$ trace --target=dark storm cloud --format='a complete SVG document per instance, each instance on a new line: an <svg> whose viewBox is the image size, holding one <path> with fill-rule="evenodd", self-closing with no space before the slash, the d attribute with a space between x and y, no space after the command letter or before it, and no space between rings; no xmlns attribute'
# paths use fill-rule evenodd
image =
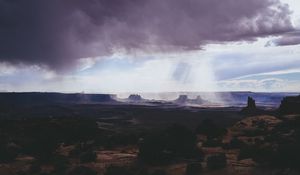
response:
<svg viewBox="0 0 300 175"><path fill-rule="evenodd" d="M14 63L41 64L57 70L73 65L78 58L109 55L115 49L151 51L165 51L185 49L198 49L208 43L247 40L253 40L257 37L280 34L293 30L290 20L288 6L281 3L277 0L149 0L0 0L0 61Z"/></svg>

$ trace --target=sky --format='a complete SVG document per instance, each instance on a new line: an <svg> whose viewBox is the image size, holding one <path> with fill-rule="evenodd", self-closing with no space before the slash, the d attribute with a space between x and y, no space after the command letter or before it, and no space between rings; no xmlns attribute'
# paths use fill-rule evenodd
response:
<svg viewBox="0 0 300 175"><path fill-rule="evenodd" d="M300 92L300 0L294 0L146 0L30 0L0 0L0 91L34 91L104 93L139 92L217 91L293 92Z"/></svg>

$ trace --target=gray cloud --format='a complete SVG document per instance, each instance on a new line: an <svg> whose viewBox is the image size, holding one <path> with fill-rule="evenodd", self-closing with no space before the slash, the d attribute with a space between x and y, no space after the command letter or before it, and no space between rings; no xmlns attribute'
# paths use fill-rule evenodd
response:
<svg viewBox="0 0 300 175"><path fill-rule="evenodd" d="M267 48L269 46L284 46L295 45L299 45L300 43L300 32L299 30L297 31L289 32L282 35L280 38L272 40L267 42L266 44Z"/></svg>
<svg viewBox="0 0 300 175"><path fill-rule="evenodd" d="M246 40L254 40L258 37L281 34L294 30L289 17L290 12L288 6L277 0L221 0L101 0L4 0L0 0L0 62L35 64L44 65L53 69L59 70L74 66L78 58L110 55L114 49L123 49L130 52L136 50L149 51L168 51L184 49L198 49L208 43L215 43Z"/></svg>
<svg viewBox="0 0 300 175"><path fill-rule="evenodd" d="M274 47L266 48L256 47L258 48L250 48L246 51L243 51L244 48L237 48L231 51L232 53L227 54L223 52L220 53L220 55L215 56L213 60L212 65L214 65L214 69L216 76L217 80L221 81L224 80L228 80L242 77L252 75L280 71L296 69L300 69L300 64L296 64L300 61L300 52L292 51L295 49L283 48L278 48Z"/></svg>

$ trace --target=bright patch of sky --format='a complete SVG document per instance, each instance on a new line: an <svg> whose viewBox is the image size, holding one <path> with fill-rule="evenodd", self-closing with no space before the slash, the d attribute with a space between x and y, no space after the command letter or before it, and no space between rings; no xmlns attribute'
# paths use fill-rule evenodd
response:
<svg viewBox="0 0 300 175"><path fill-rule="evenodd" d="M270 47L263 46L269 38L265 39L261 39L254 43L237 43L208 45L204 50L178 54L162 54L132 57L120 54L107 58L87 58L82 60L82 68L66 75L61 75L54 72L50 72L35 66L30 67L22 66L17 68L6 66L6 70L1 71L0 85L2 90L11 89L14 91L51 91L74 92L112 93L127 92L155 92L178 91L234 91L238 90L257 91L300 91L300 46Z"/></svg>

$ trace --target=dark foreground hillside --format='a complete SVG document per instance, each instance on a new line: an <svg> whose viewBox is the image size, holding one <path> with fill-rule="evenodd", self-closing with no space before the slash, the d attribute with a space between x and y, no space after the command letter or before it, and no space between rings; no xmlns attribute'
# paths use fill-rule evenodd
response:
<svg viewBox="0 0 300 175"><path fill-rule="evenodd" d="M249 97L248 106L242 110L238 108L200 108L188 107L128 105L92 104L57 104L9 105L9 108L0 108L1 117L0 122L0 174L11 175L64 175L165 175L234 174L299 174L300 160L300 114L294 111L290 111L283 105L278 109L266 111L255 105L255 100Z"/></svg>

